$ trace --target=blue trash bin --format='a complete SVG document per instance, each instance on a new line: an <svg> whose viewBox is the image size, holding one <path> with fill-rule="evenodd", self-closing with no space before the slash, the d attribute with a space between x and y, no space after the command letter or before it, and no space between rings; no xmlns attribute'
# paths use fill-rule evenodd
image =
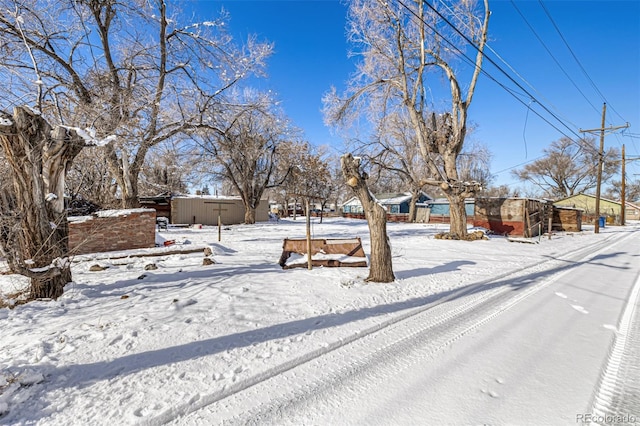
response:
<svg viewBox="0 0 640 426"><path fill-rule="evenodd" d="M606 219L606 217L602 216L600 216L599 219L599 227L605 227Z"/></svg>

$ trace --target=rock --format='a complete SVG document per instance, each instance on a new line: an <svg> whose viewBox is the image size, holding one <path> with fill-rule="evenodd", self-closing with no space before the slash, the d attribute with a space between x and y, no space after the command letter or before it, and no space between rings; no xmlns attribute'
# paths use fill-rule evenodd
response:
<svg viewBox="0 0 640 426"><path fill-rule="evenodd" d="M206 257L203 260L203 266L207 266L212 265L216 263L213 259Z"/></svg>
<svg viewBox="0 0 640 426"><path fill-rule="evenodd" d="M89 269L89 271L93 272L97 272L102 271L107 269L108 267L95 264L96 265L92 265Z"/></svg>
<svg viewBox="0 0 640 426"><path fill-rule="evenodd" d="M156 264L153 263L145 265L144 270L148 271L151 270L157 270L158 268Z"/></svg>

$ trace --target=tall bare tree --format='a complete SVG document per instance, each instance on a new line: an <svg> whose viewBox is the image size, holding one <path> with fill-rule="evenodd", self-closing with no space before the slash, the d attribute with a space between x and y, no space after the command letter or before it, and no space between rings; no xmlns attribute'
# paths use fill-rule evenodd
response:
<svg viewBox="0 0 640 426"><path fill-rule="evenodd" d="M372 147L365 150L370 153L366 155L371 163L377 167L381 177L383 170L396 174L401 182L403 191L408 190L412 195L408 220L415 223L417 212L416 205L424 185L424 181L429 177L429 173L421 158L418 144L408 122L399 114L391 113L381 119L378 129L374 137ZM398 192L398 186L386 192Z"/></svg>
<svg viewBox="0 0 640 426"><path fill-rule="evenodd" d="M558 198L565 198L579 193L583 193L595 188L597 184L597 170L599 151L594 138L581 139L577 141L564 137L556 141L552 142L550 146L544 150L544 156L518 170L513 171L513 175L522 181L531 183L543 191L543 195ZM603 181L607 181L618 171L620 154L616 148L609 148L605 154L603 172Z"/></svg>
<svg viewBox="0 0 640 426"><path fill-rule="evenodd" d="M294 164L291 164L291 171L287 179L283 184L287 187L287 192L306 201L305 205L309 205L313 202L319 202L323 208L333 194L336 188L330 172L329 163L323 159L322 149L314 150L308 143L300 144L304 148L300 153ZM320 212L322 222L322 208Z"/></svg>
<svg viewBox="0 0 640 426"><path fill-rule="evenodd" d="M178 3L162 0L0 0L0 32L3 38L0 53L0 71L9 89L2 103L6 106L15 103L35 105L47 117L81 128L95 127L99 135L118 135L105 149L108 166L117 183L123 207L137 206L138 180L148 149L210 120L217 112L222 94L252 73L260 73L272 49L271 45L251 38L242 46L237 46L224 28L229 17L223 14L218 19L197 23L187 22L173 9Z"/></svg>
<svg viewBox="0 0 640 426"><path fill-rule="evenodd" d="M399 112L407 117L419 148L422 159L430 175L424 183L438 185L450 202L451 214L451 232L461 237L467 234L465 199L474 196L480 185L462 180L458 168L458 157L462 150L467 132L467 117L482 64L490 14L488 0L482 1L483 7L478 8L475 1L440 2L435 6L421 0L388 1L382 0L355 0L350 3L348 20L350 41L357 47L362 58L345 96L339 96L334 89L325 98L325 117L329 123L347 125L362 116L375 124L390 113ZM430 104L429 95L433 86L437 85L442 75L448 84L448 110L440 112ZM469 42L473 43L475 57L470 73L457 72L453 64L461 52L471 50L465 47ZM468 81L462 81L462 76L468 76ZM449 24L456 26L453 31Z"/></svg>
<svg viewBox="0 0 640 426"><path fill-rule="evenodd" d="M628 202L637 203L640 201L640 180L637 179L633 181L627 181L625 184L625 198ZM612 200L621 200L622 186L621 180L612 180L611 185L606 191L604 196Z"/></svg>
<svg viewBox="0 0 640 426"><path fill-rule="evenodd" d="M292 137L294 130L288 125L287 120L277 108L277 103L269 93L261 93L251 90L245 90L234 95L235 101L226 108L206 130L201 131L196 139L200 142L205 156L210 158L214 166L212 173L229 182L241 197L245 208L245 224L255 224L255 212L266 189L279 185L286 178L288 171L278 167L280 144Z"/></svg>

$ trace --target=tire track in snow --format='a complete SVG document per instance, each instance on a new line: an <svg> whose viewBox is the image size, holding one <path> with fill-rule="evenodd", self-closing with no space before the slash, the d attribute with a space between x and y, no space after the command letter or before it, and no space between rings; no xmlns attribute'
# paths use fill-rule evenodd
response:
<svg viewBox="0 0 640 426"><path fill-rule="evenodd" d="M477 327L481 326L534 292L539 290L570 270L578 262L585 261L625 239L631 234L620 238L619 234L610 234L598 242L576 251L567 252L541 262L536 261L517 271L510 271L459 289L433 302L397 315L354 334L297 357L210 394L193 397L186 403L176 405L157 416L143 420L138 424L145 425L164 424L177 421L190 414L223 402L268 380L276 378L295 369L377 333L382 332L379 336L386 336L388 341L381 347L373 349L372 356L389 352L396 354L400 344L411 348L417 339L427 336L433 341L434 331L439 327L443 334L438 341L425 350L429 353L434 354ZM367 362L351 360L351 363L325 373L324 383L306 384L294 394L288 392L285 397L275 398L257 411L248 411L249 417L243 416L242 424L251 423L251 418L263 417L264 413L276 412L296 401L309 400L309 395L318 391L318 387L335 386L335 381L358 374L376 364L374 360L368 358ZM506 283L538 274L542 274L558 266L562 271L553 275L542 284L525 286L514 299L504 300L500 298L513 289ZM495 305L488 316L481 318L474 316L465 322L461 317L477 310L481 306L488 306L490 301ZM406 335L398 339L394 326L401 323ZM451 334L451 322L457 318L457 331ZM379 362L389 363L389 357L382 356ZM432 317L426 322L422 315L426 313ZM340 366L342 359L337 359L334 365ZM456 307L451 306L451 302L456 302ZM414 324L408 327L407 320Z"/></svg>
<svg viewBox="0 0 640 426"><path fill-rule="evenodd" d="M627 423L634 423L640 420L640 359L638 352L640 341L640 274L636 280L626 304L618 325L615 338L605 367L602 373L592 405L592 409L586 412L593 414L592 422L596 424ZM629 417L636 417L633 421Z"/></svg>
<svg viewBox="0 0 640 426"><path fill-rule="evenodd" d="M383 383L388 379L392 379L399 371L408 369L427 358L433 358L441 351L470 332L482 326L528 297L551 284L564 275L571 272L572 268L565 268L546 277L540 282L520 290L514 294L508 286L500 286L488 295L484 292L438 306L431 310L418 313L393 327L389 327L370 339L362 339L329 355L330 359L313 361L302 367L299 376L312 376L315 370L324 371L327 365L337 366L314 382L300 385L295 389L273 399L263 406L259 406L229 420L224 424L279 424L300 424L305 421L304 413L317 405L323 410L340 409L339 404L345 399L357 401L357 395L365 393L370 383ZM587 261L627 238L624 238L588 254L582 260L572 256L573 262ZM296 381L283 375L281 387L295 386ZM367 355L355 360L349 357L350 353L358 354L364 351L370 351ZM382 334L394 337L391 341ZM376 343L376 337L382 344Z"/></svg>

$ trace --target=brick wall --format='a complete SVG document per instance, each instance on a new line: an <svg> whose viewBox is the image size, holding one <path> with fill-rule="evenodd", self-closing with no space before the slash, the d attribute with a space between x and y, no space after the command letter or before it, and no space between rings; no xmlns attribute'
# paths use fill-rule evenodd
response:
<svg viewBox="0 0 640 426"><path fill-rule="evenodd" d="M110 210L97 212L91 216L69 217L69 249L71 254L80 254L155 247L156 211L152 209L131 209L129 210Z"/></svg>

